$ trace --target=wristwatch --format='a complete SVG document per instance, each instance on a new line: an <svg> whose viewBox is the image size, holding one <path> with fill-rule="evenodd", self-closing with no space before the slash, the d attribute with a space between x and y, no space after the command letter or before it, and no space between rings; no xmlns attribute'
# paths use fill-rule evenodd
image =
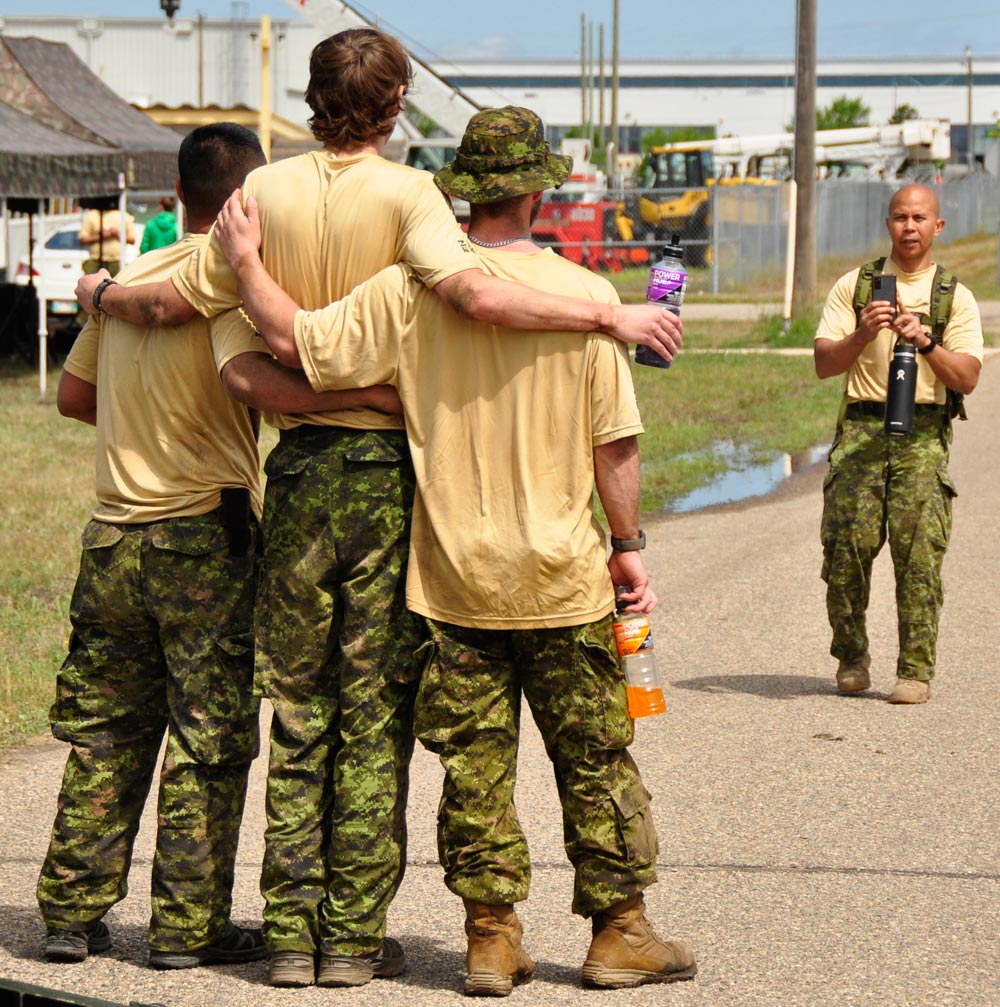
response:
<svg viewBox="0 0 1000 1007"><path fill-rule="evenodd" d="M117 282L110 278L106 278L99 283L95 289L92 298L92 302L94 307L98 312L102 312L101 303L103 295L107 287Z"/></svg>
<svg viewBox="0 0 1000 1007"><path fill-rule="evenodd" d="M926 346L917 349L917 353L924 355L930 354L935 348L937 344L933 338L930 338L930 340Z"/></svg>
<svg viewBox="0 0 1000 1007"><path fill-rule="evenodd" d="M611 545L613 550L617 552L638 551L644 549L646 545L646 538L644 530L639 530L639 538L627 539L622 539L611 535Z"/></svg>

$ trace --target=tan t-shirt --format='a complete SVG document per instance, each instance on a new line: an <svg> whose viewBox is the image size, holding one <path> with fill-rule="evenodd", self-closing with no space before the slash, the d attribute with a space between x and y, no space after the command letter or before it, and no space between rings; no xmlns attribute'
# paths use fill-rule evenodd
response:
<svg viewBox="0 0 1000 1007"><path fill-rule="evenodd" d="M208 321L198 316L180 328L148 330L105 315L90 320L76 340L64 366L70 374L97 386L96 520L118 523L140 523L206 513L219 506L221 487L249 487L255 508L260 513L259 462L254 425L248 408L228 395L219 375L226 362L245 352L267 352L266 346L239 312L230 312L215 322L210 337ZM118 281L130 285L168 279L186 257L207 240L205 236L189 235L175 244L146 254L119 274Z"/></svg>
<svg viewBox="0 0 1000 1007"><path fill-rule="evenodd" d="M407 262L428 287L462 270L481 267L478 257L459 227L450 206L434 184L431 174L367 154L340 159L326 152L314 152L283 160L253 171L246 180L243 194L256 198L261 217L263 262L278 284L303 308L316 309L342 298L357 285L392 263ZM209 317L221 310L241 304L235 275L215 239L173 279L179 291L198 311ZM401 418L366 409L267 417L279 430L305 423L369 429L400 429Z"/></svg>
<svg viewBox="0 0 1000 1007"><path fill-rule="evenodd" d="M613 588L607 568L604 534L593 513L593 447L642 432L626 348L599 334L516 332L460 320L404 266L394 266L334 306L296 316L296 340L307 376L316 389L391 382L400 390L418 487L413 516L407 586L407 606L426 616L462 626L505 629L578 625L601 618L614 608ZM610 283L547 252L483 252L482 259L490 273L537 288L605 303L618 303Z"/></svg>
<svg viewBox="0 0 1000 1007"><path fill-rule="evenodd" d="M81 236L98 235L102 228L114 230L116 237L106 237L102 241L95 241L86 245L90 258L97 259L100 255L104 261L121 261L121 243L120 239L121 215L119 210L104 211L103 217L98 210L94 209L86 212L81 225ZM136 237L133 217L126 213L125 218L125 233L127 244L134 244Z"/></svg>
<svg viewBox="0 0 1000 1007"><path fill-rule="evenodd" d="M862 352L846 376L847 395L850 400L885 402L889 368L897 335L886 327ZM969 354L983 361L983 337L979 310L971 292L960 283L956 286L950 318L943 335L942 345L948 350ZM858 327L853 304L854 294L861 267L839 278L828 296L815 337L839 341L851 335ZM886 259L884 272L897 275L897 301L910 312L929 314L933 279L936 269L935 264L917 273L903 273L891 259ZM947 388L934 374L929 364L918 355L916 403L926 404L946 402Z"/></svg>

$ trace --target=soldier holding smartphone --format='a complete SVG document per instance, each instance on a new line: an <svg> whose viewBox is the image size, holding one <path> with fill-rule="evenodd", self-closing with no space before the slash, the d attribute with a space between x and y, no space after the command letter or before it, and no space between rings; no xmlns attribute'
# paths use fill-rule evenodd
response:
<svg viewBox="0 0 1000 1007"><path fill-rule="evenodd" d="M830 653L839 660L836 683L841 693L858 693L870 688L870 657L865 614L869 598L872 563L888 537L895 570L900 645L896 684L888 698L892 704L926 703L935 671L937 630L943 595L940 570L950 537L952 498L957 494L946 467L957 396L971 393L977 385L983 357L983 336L978 308L971 292L932 261L932 244L944 227L936 191L923 185L906 185L891 197L886 225L893 245L890 257L842 275L828 297L815 338L814 359L819 378L845 375L845 394L825 485L821 535L824 553L822 575L827 585L827 608L833 635ZM911 434L888 436L883 427L890 358L898 338L914 344L918 357L915 418Z"/></svg>

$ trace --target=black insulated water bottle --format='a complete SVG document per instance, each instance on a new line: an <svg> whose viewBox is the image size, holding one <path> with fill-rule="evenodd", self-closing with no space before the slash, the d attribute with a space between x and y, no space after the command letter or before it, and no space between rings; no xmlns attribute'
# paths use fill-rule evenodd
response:
<svg viewBox="0 0 1000 1007"><path fill-rule="evenodd" d="M914 413L917 370L916 352L913 344L900 340L896 343L890 366L884 426L885 432L892 435L904 435L912 432Z"/></svg>

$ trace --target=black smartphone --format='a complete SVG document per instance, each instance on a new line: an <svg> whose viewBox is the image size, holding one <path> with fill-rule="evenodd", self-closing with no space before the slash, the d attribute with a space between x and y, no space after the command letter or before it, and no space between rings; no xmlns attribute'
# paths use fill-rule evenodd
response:
<svg viewBox="0 0 1000 1007"><path fill-rule="evenodd" d="M896 276L891 274L875 274L872 279L872 301L887 301L892 305L894 318L897 310Z"/></svg>

